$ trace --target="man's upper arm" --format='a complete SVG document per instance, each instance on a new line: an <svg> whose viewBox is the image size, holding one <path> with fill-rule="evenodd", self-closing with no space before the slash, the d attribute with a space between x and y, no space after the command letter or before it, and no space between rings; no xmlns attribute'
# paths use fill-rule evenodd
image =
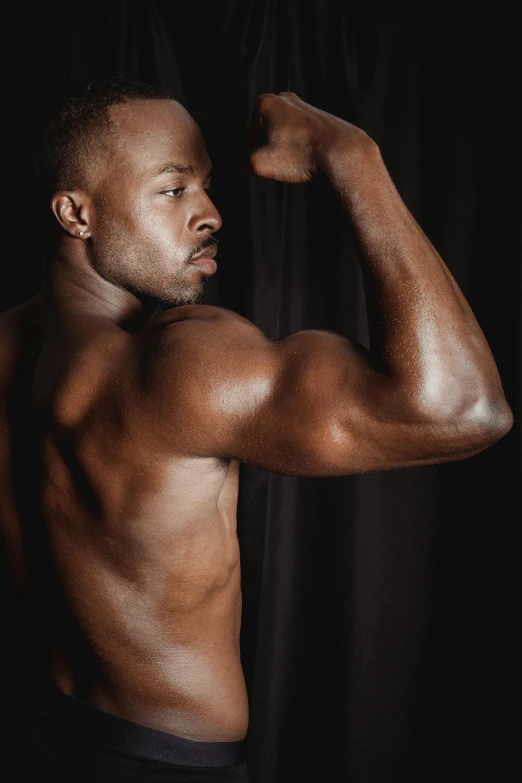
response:
<svg viewBox="0 0 522 783"><path fill-rule="evenodd" d="M161 361L156 362L154 407L157 411L160 435L189 456L231 458L274 472L303 476L335 476L438 461L420 453L419 433L404 418L404 411L388 403L390 380L373 368L365 348L335 333L324 330L303 330L276 341L269 339L253 324L241 316L223 308L204 306L192 311L198 315L162 327L165 331L161 338Z"/></svg>

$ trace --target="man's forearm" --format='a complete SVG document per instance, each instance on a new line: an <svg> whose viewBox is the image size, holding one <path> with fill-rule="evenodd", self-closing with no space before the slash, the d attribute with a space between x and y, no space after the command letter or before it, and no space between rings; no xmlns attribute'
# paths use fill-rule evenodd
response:
<svg viewBox="0 0 522 783"><path fill-rule="evenodd" d="M466 300L448 269L401 199L383 162L377 145L364 134L357 138L340 135L321 149L318 165L333 187L350 217L361 251L369 319L372 356L381 370L391 379L393 386L423 418L426 414L450 423L456 415L461 420L467 417L475 424L483 420L486 427L510 429L513 416L505 400L497 368L486 340Z"/></svg>

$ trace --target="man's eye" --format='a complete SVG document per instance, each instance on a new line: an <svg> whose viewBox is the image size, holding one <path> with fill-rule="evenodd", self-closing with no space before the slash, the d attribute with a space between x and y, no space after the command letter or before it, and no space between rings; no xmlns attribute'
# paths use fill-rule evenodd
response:
<svg viewBox="0 0 522 783"><path fill-rule="evenodd" d="M179 187L181 188L177 188L169 189L163 192L166 194L173 194L173 197L177 198L185 189L184 187Z"/></svg>

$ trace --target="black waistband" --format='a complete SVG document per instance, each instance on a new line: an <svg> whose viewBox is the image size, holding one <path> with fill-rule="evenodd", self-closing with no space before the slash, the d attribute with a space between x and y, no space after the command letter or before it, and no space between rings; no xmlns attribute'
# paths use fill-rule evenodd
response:
<svg viewBox="0 0 522 783"><path fill-rule="evenodd" d="M160 762L192 766L210 767L229 766L243 763L246 759L246 740L230 742L212 742L194 741L144 726L110 714L93 707L63 693L50 684L35 691L27 701L29 707L63 725L65 729L69 729L123 753Z"/></svg>

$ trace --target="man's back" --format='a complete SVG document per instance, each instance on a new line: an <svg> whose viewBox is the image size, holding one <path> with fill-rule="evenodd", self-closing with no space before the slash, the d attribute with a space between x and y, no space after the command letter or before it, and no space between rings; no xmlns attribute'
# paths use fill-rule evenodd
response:
<svg viewBox="0 0 522 783"><path fill-rule="evenodd" d="M1 442L0 521L18 598L24 606L22 624L28 623L32 667L48 669L59 688L99 708L158 729L194 739L212 741L233 741L245 737L248 723L248 704L239 658L241 603L239 553L236 531L238 461L188 456L175 452L176 431L171 431L168 448L158 439L147 394L149 361L145 353L160 337L131 334L103 318L80 319L73 325L41 326L32 300L0 316L1 373L0 402ZM186 374L172 353L171 390L173 399ZM181 443L190 429L182 408L177 411Z"/></svg>

